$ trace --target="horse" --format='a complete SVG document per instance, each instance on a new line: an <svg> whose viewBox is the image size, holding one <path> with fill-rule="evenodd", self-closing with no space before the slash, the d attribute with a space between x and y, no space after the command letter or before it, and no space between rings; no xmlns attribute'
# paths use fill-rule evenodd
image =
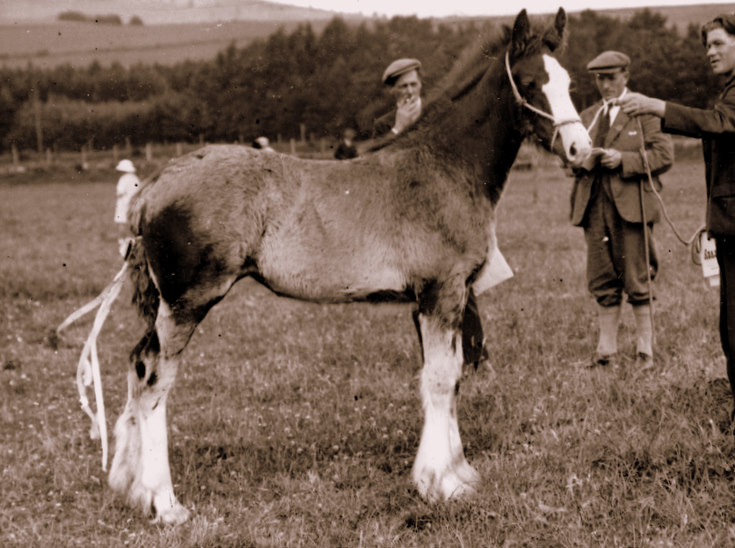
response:
<svg viewBox="0 0 735 548"><path fill-rule="evenodd" d="M523 140L533 136L547 149L571 162L581 162L590 154L591 142L569 95L570 77L552 54L563 43L567 14L560 8L552 24L534 29L524 9L495 41L485 40L460 59L425 106L424 114L412 127L385 145L350 161L310 160L233 145L209 145L175 160L144 182L131 207L128 220L134 235L124 263L130 275L139 312L146 321L146 332L129 356L127 402L115 426L115 451L108 481L110 488L159 522L179 524L190 516L173 492L168 454L166 404L183 352L196 327L238 280L250 276L280 296L318 302L395 301L413 303L423 366L419 378L424 422L411 476L418 491L429 502L473 494L480 478L464 455L457 418L457 401L462 364L462 317L470 291L484 289L497 250L494 211Z"/></svg>

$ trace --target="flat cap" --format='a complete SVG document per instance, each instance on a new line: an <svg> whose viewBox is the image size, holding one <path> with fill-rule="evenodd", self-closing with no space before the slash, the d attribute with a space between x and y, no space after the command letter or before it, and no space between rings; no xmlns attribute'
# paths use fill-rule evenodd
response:
<svg viewBox="0 0 735 548"><path fill-rule="evenodd" d="M626 69L630 64L630 59L628 55L620 52L611 50L602 52L588 63L586 67L589 72L598 73L610 73L614 72L618 69Z"/></svg>
<svg viewBox="0 0 735 548"><path fill-rule="evenodd" d="M421 63L419 60L411 58L403 58L393 61L385 70L382 77L383 84L392 85L398 77L413 70L417 70L421 68Z"/></svg>

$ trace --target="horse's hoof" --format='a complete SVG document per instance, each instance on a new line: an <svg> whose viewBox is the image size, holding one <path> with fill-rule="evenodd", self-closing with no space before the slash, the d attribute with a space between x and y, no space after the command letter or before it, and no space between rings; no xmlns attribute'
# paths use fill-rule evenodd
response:
<svg viewBox="0 0 735 548"><path fill-rule="evenodd" d="M179 525L187 521L190 516L190 512L184 506L177 502L174 505L164 510L155 509L156 514L154 520L153 518L152 523L156 524L160 523L168 525Z"/></svg>
<svg viewBox="0 0 735 548"><path fill-rule="evenodd" d="M425 469L414 475L414 480L421 495L430 502L440 501L465 497L476 493L476 487L479 482L480 476L472 466L466 463L454 469L447 469L440 473Z"/></svg>

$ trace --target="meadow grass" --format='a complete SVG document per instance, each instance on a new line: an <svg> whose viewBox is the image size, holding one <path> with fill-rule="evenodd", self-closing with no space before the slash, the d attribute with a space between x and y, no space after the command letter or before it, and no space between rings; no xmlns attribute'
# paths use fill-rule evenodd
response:
<svg viewBox="0 0 735 548"><path fill-rule="evenodd" d="M80 321L58 342L49 334L68 314L101 291L120 267L112 221L115 175L104 176L99 182L0 184L0 302L4 311L0 331L0 546L726 546L735 543L731 398L717 332L718 292L706 286L688 253L663 223L654 231L661 264L657 287L655 368L646 372L634 370L633 313L626 307L620 334L621 360L615 368L589 370L583 367L595 346L595 304L585 289L583 234L568 222L570 178L552 165L529 171L513 171L498 209L498 239L516 276L479 298L492 359L476 371L465 371L461 390L460 423L466 455L483 476L478 494L462 501L430 504L420 499L409 478L420 434L419 349L408 305L321 305L278 298L252 281L244 280L202 322L187 348L169 406L171 467L178 499L194 512L191 520L178 528L153 525L110 493L101 466L99 441L89 439L87 417L80 411L74 382L77 360L91 321ZM144 330L131 307L126 287L99 340L109 427L125 404L127 355ZM698 158L680 161L664 178L667 207L682 233L690 235L704 217L703 165Z"/></svg>

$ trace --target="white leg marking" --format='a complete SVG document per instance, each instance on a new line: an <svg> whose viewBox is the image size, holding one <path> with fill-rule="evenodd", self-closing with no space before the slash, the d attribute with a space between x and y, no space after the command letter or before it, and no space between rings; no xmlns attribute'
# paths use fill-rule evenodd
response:
<svg viewBox="0 0 735 548"><path fill-rule="evenodd" d="M421 440L413 469L413 478L422 496L430 500L442 500L473 492L479 475L466 461L461 442L457 419L456 404L456 388L461 373L462 359L461 336L448 330L439 328L435 321L422 315L419 319L424 349L425 362L421 377L421 391L424 413L424 424Z"/></svg>
<svg viewBox="0 0 735 548"><path fill-rule="evenodd" d="M128 374L129 388L127 405L116 425L116 449L109 480L111 488L124 494L130 504L138 506L146 513L155 511L155 521L176 524L188 520L189 513L177 500L174 494L169 465L166 417L166 405L168 393L174 381L177 368L177 357L169 358L165 357L167 337L170 333L170 310L163 302L159 308L156 325L161 351L157 356L142 354L146 369L151 368L141 380L132 368ZM151 374L155 374L155 380L149 382Z"/></svg>

